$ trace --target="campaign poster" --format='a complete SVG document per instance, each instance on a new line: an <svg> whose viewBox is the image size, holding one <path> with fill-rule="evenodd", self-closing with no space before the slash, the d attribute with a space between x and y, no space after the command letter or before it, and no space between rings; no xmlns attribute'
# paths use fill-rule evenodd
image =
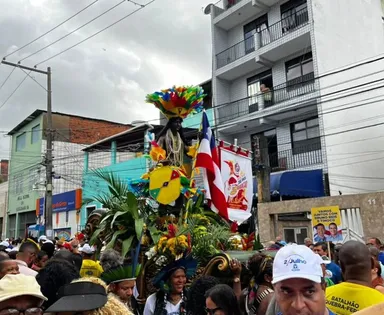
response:
<svg viewBox="0 0 384 315"><path fill-rule="evenodd" d="M253 187L252 164L251 159L246 152L233 151L229 148L220 147L221 167L221 171L224 187L224 192L226 197L229 217L231 221L236 221L239 225L251 216L252 203L253 199Z"/></svg>
<svg viewBox="0 0 384 315"><path fill-rule="evenodd" d="M327 207L319 207L311 209L312 222L313 234L313 239L314 243L325 241L325 242L342 243L343 241L343 237L341 223L341 218L339 206L329 206Z"/></svg>

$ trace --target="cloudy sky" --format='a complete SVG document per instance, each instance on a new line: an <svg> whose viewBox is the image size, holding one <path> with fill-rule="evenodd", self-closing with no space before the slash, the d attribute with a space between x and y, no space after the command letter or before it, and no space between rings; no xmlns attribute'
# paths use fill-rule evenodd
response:
<svg viewBox="0 0 384 315"><path fill-rule="evenodd" d="M152 4L92 39L45 63L38 66L42 69L52 68L53 111L75 114L127 123L137 119L155 119L158 115L153 106L144 103L145 95L159 89L168 87L174 84L198 84L210 78L211 72L211 56L210 17L203 14L202 9L211 1L207 0L155 0ZM95 0L0 0L1 7L0 14L0 54L1 58L36 38L94 1ZM0 159L9 155L9 137L4 137L4 131L9 131L36 109L46 109L46 92L29 77L0 110ZM89 36L138 8L134 3L126 1L115 9L71 35L39 53L24 60L22 65L33 66L42 61ZM123 0L98 0L95 4L65 24L39 40L7 58L8 61L17 62L61 37ZM17 68L10 78L0 90L0 107L26 75ZM0 86L13 68L4 65L0 65ZM36 80L45 86L46 79L44 75L33 74ZM150 0L136 0L137 3L145 4Z"/></svg>

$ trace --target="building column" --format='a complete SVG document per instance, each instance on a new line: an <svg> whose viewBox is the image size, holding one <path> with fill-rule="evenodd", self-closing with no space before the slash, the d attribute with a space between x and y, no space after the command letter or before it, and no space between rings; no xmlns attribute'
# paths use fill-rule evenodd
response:
<svg viewBox="0 0 384 315"><path fill-rule="evenodd" d="M14 234L15 232L15 238L17 238L21 235L17 235L19 232L19 213L16 213L15 228ZM24 235L23 236L24 238Z"/></svg>
<svg viewBox="0 0 384 315"><path fill-rule="evenodd" d="M87 173L89 168L89 152L84 152L84 173Z"/></svg>
<svg viewBox="0 0 384 315"><path fill-rule="evenodd" d="M111 146L111 165L116 164L117 154L117 148L116 141L112 141Z"/></svg>

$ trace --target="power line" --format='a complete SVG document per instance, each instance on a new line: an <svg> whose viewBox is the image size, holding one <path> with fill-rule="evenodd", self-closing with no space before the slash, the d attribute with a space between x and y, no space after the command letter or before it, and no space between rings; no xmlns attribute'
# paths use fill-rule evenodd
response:
<svg viewBox="0 0 384 315"><path fill-rule="evenodd" d="M21 86L27 78L28 76L31 72L31 70L23 79L16 88L9 96L2 104L1 106L0 104L0 110L3 107L14 94Z"/></svg>
<svg viewBox="0 0 384 315"><path fill-rule="evenodd" d="M69 36L82 28L88 25L92 22L96 20L106 14L119 6L125 2L126 2L126 0L122 0L122 1L118 3L112 7L100 14L94 18L90 20L84 24L73 30L65 35L61 37L49 44L31 54L26 57L25 57L19 61L19 63L32 56L33 56L47 48L68 37Z"/></svg>
<svg viewBox="0 0 384 315"><path fill-rule="evenodd" d="M2 59L4 59L12 55L21 50L40 39L51 32L67 22L81 13L96 3L99 0L95 0L95 1L91 3L84 8L79 11L62 22L48 31L41 35L35 39L26 44L7 55Z"/></svg>
<svg viewBox="0 0 384 315"><path fill-rule="evenodd" d="M73 45L54 55L40 62L35 65L36 67L41 64L46 62L60 55L77 46L85 42L113 26L127 18L131 16L137 12L143 9L147 6L154 2L156 0L151 0L137 9L126 15L120 19L104 28L81 41Z"/></svg>
<svg viewBox="0 0 384 315"><path fill-rule="evenodd" d="M3 82L0 87L0 91L2 88L11 76L13 73L15 69L14 67L9 74Z"/></svg>

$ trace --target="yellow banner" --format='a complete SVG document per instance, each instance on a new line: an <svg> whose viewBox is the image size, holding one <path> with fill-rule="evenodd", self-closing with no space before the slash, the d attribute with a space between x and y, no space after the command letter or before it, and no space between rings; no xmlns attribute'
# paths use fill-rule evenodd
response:
<svg viewBox="0 0 384 315"><path fill-rule="evenodd" d="M337 243L341 243L343 240L342 232L340 211L339 206L329 206L327 207L319 207L311 209L312 223L314 239L314 242L327 241Z"/></svg>

